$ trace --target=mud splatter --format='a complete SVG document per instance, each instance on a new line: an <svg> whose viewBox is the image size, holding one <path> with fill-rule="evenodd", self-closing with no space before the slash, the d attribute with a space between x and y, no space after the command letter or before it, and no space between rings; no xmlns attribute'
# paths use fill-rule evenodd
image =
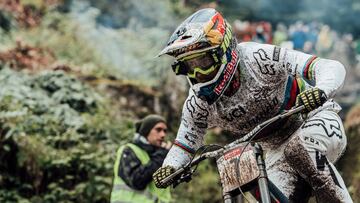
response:
<svg viewBox="0 0 360 203"><path fill-rule="evenodd" d="M282 153L282 156L274 162L268 164L267 167L269 178L282 192L291 202L308 202L311 195L311 188L286 161Z"/></svg>
<svg viewBox="0 0 360 203"><path fill-rule="evenodd" d="M330 171L319 171L316 167L308 152L302 144L300 138L297 136L290 141L286 147L284 152L286 159L290 166L291 166L310 184L313 189L318 202L328 202L335 203L340 202L344 198L340 192L338 187L335 184L329 172Z"/></svg>

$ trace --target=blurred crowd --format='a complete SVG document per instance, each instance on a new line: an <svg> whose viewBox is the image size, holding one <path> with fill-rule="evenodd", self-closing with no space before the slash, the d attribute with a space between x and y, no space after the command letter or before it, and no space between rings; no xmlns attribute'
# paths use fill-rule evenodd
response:
<svg viewBox="0 0 360 203"><path fill-rule="evenodd" d="M287 26L283 23L279 23L274 27L267 21L254 22L235 20L233 23L234 31L235 35L239 41L257 41L255 42L274 44L283 47L302 51L311 54L315 54L321 57L338 59L349 66L355 68L360 61L360 38L355 40L351 34L341 34L331 29L328 25L322 24L316 22L304 23L300 21Z"/></svg>
<svg viewBox="0 0 360 203"><path fill-rule="evenodd" d="M262 43L274 44L279 46L297 50L316 55L320 57L338 60L347 68L347 78L341 93L339 94L339 100L346 108L346 103L349 106L355 102L360 94L360 38L354 39L353 35L349 33L340 34L340 33L332 29L330 26L316 22L304 23L300 21L290 25L279 23L274 26L270 23L265 21L254 22L235 20L233 23L234 32L238 42L251 41Z"/></svg>

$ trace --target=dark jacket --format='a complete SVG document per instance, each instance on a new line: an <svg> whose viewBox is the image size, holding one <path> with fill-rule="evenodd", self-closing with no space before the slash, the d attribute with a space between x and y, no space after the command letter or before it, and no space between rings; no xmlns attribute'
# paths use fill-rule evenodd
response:
<svg viewBox="0 0 360 203"><path fill-rule="evenodd" d="M132 188L137 190L141 190L145 189L148 184L152 181L152 176L155 171L161 166L167 154L168 150L161 148L145 143L140 139L135 139L132 143L136 145L146 151L150 157L150 161L146 165L142 165L140 161L130 147L126 147L124 150L119 164L119 169L118 174L128 186Z"/></svg>

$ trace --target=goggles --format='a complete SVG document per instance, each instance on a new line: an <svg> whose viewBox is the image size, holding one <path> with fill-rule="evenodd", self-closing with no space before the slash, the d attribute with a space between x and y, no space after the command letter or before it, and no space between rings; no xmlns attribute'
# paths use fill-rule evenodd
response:
<svg viewBox="0 0 360 203"><path fill-rule="evenodd" d="M192 54L181 58L177 60L172 64L172 68L176 75L185 75L189 77L190 78L196 78L196 74L199 73L204 75L208 75L214 72L219 66L222 62L222 56L220 49L213 49L208 51L197 53Z"/></svg>

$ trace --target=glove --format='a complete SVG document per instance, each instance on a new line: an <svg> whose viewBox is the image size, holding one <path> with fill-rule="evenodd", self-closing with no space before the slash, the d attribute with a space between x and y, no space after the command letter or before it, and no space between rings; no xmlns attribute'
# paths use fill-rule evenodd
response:
<svg viewBox="0 0 360 203"><path fill-rule="evenodd" d="M161 181L165 179L165 178L169 176L176 171L175 170L173 167L169 166L163 166L165 167L160 167L153 175L153 179L156 186L156 187L161 188L165 188L172 184L173 182L172 180L167 182L166 184L161 184Z"/></svg>
<svg viewBox="0 0 360 203"><path fill-rule="evenodd" d="M319 107L324 104L327 100L327 97L324 91L316 87L304 91L300 93L297 97L296 102L296 106L304 105L305 106L305 110L301 113L306 113L311 111Z"/></svg>

